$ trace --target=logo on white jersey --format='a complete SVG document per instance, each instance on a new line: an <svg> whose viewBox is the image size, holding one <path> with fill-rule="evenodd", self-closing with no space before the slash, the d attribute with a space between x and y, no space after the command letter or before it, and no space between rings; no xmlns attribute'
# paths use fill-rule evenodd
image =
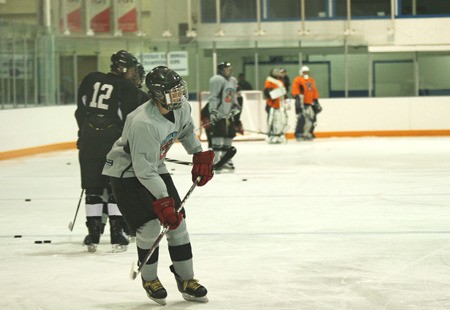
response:
<svg viewBox="0 0 450 310"><path fill-rule="evenodd" d="M161 142L160 147L160 159L164 158L169 150L170 148L176 140L176 135L177 137L178 132L174 132L170 134Z"/></svg>

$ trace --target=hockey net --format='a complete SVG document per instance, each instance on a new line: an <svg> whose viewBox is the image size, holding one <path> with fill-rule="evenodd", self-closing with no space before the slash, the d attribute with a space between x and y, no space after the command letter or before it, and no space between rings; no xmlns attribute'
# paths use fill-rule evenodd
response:
<svg viewBox="0 0 450 310"><path fill-rule="evenodd" d="M241 93L243 100L243 105L240 119L244 129L244 135L237 134L235 140L263 140L267 137L266 133L267 131L267 114L265 110L266 103L265 102L262 91L242 91ZM199 112L207 104L210 92L206 91L201 91L199 98ZM200 126L200 136L201 140L206 140L206 136L204 130Z"/></svg>

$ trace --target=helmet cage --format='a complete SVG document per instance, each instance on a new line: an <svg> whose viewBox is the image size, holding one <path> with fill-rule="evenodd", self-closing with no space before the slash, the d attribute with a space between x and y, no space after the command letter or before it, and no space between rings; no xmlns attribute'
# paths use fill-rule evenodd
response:
<svg viewBox="0 0 450 310"><path fill-rule="evenodd" d="M161 88L155 91L155 99L166 109L170 111L176 110L180 108L183 104L188 102L188 90L186 81L181 81L179 84L171 88L172 89L165 90Z"/></svg>

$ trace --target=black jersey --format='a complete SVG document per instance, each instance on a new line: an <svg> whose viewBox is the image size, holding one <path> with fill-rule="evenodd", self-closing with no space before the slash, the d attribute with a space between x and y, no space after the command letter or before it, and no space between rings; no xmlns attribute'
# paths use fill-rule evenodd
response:
<svg viewBox="0 0 450 310"><path fill-rule="evenodd" d="M83 123L89 115L101 115L106 118L108 123L118 123L123 126L126 116L143 102L138 97L139 91L132 82L111 73L94 72L87 75L82 81L78 90L78 98L77 109L75 115L80 129Z"/></svg>
<svg viewBox="0 0 450 310"><path fill-rule="evenodd" d="M119 138L127 115L138 107L142 103L141 91L130 81L111 73L93 72L84 77L78 89L78 98L77 107L75 114L79 129L78 136L79 137L78 144L80 150L88 148L92 151L103 153L108 151L117 138Z"/></svg>

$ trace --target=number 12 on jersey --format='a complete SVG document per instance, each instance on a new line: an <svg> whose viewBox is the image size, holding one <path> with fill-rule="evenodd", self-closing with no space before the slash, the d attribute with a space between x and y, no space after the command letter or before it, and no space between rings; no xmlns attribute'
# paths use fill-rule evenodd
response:
<svg viewBox="0 0 450 310"><path fill-rule="evenodd" d="M103 101L109 99L113 90L113 86L109 84L103 84L102 86L100 82L96 82L94 85L94 91L91 102L90 103L90 107L98 108L106 110L108 110L108 105L103 103Z"/></svg>

